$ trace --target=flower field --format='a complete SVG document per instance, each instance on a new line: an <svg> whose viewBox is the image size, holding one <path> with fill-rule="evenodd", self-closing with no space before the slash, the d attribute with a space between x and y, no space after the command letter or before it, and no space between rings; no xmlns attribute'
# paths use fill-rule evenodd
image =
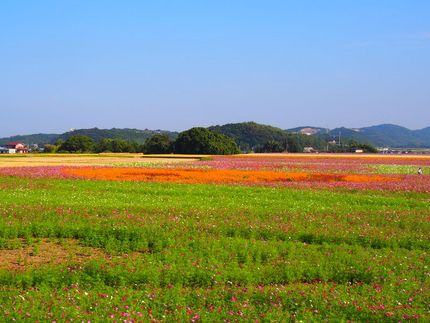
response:
<svg viewBox="0 0 430 323"><path fill-rule="evenodd" d="M70 321L152 322L325 321L430 321L430 158L419 156L398 157L334 155L291 155L259 155L205 158L199 161L159 162L143 163L137 158L118 164L118 160L76 163L5 166L0 168L0 321ZM415 174L418 167L423 169L424 175Z"/></svg>

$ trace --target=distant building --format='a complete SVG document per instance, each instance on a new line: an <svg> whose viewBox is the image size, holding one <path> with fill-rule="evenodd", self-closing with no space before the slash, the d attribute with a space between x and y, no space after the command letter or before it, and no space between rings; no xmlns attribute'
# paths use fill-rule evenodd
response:
<svg viewBox="0 0 430 323"><path fill-rule="evenodd" d="M11 142L7 143L5 148L8 149L8 153L14 154L15 153L27 153L28 151L28 149L23 143L19 142Z"/></svg>
<svg viewBox="0 0 430 323"><path fill-rule="evenodd" d="M9 149L8 149L5 147L0 147L0 154L5 154L9 153Z"/></svg>

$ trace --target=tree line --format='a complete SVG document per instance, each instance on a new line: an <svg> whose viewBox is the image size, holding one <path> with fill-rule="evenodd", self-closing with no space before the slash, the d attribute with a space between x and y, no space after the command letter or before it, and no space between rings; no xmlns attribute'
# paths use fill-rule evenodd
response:
<svg viewBox="0 0 430 323"><path fill-rule="evenodd" d="M60 139L54 144L46 144L43 150L47 153L101 153L105 152L120 153L170 154L168 153L185 154L206 154L217 155L236 154L242 152L233 138L210 130L206 128L196 127L180 133L174 141L165 134L156 134L149 138L142 144L132 141L128 141L121 139L102 139L96 142L90 137L83 135L75 135L71 136L65 140ZM373 146L352 141L346 143L341 146L329 144L317 137L291 133L285 135L281 138L267 140L264 144L259 145L253 149L256 152L303 152L305 147L312 147L316 150L334 152L353 152L357 149L361 149L365 152L378 152Z"/></svg>
<svg viewBox="0 0 430 323"><path fill-rule="evenodd" d="M166 154L170 153L183 154L233 154L240 153L239 148L232 138L211 131L205 128L196 127L180 133L176 139L172 140L165 134L156 134L141 144L134 141L128 141L121 139L103 139L97 142L88 136L82 135L73 135L65 140L60 139L54 144L46 144L43 150L47 153L100 153L104 152L121 153L135 153L158 154Z"/></svg>

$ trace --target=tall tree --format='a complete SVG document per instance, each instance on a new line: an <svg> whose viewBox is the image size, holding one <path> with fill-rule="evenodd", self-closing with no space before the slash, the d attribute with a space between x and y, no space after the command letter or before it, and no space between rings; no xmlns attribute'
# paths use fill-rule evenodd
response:
<svg viewBox="0 0 430 323"><path fill-rule="evenodd" d="M65 142L60 145L59 150L59 151L74 152L92 152L94 149L94 141L89 137L80 135L76 135L68 138Z"/></svg>
<svg viewBox="0 0 430 323"><path fill-rule="evenodd" d="M150 154L162 154L171 153L172 151L172 143L173 143L166 134L157 134L149 138L145 143L144 148L144 152Z"/></svg>

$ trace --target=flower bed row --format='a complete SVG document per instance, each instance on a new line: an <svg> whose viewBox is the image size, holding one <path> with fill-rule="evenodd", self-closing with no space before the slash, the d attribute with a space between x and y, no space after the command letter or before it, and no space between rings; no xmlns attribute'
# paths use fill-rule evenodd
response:
<svg viewBox="0 0 430 323"><path fill-rule="evenodd" d="M178 183L228 183L251 184L305 182L345 182L362 183L377 182L398 181L399 177L376 175L348 175L301 172L291 172L244 170L220 169L160 169L108 167L101 167L93 168L84 167L80 168L66 168L62 170L63 174L70 175L75 177L100 180L141 181L173 182Z"/></svg>

